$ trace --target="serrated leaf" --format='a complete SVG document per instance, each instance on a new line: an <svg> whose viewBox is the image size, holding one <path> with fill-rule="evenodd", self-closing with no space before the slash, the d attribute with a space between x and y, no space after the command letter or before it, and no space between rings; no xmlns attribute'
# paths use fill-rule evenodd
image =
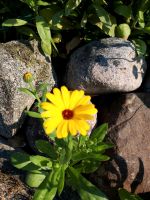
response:
<svg viewBox="0 0 150 200"><path fill-rule="evenodd" d="M31 187L35 187L35 188L39 187L39 186L43 181L45 178L47 174L47 173L43 171L41 172L31 172L27 173L25 180L26 184Z"/></svg>
<svg viewBox="0 0 150 200"><path fill-rule="evenodd" d="M109 199L105 196L106 195L99 190L99 189L86 179L72 167L69 167L69 170L68 170L70 177L72 185L73 185L78 192L82 200L107 200Z"/></svg>
<svg viewBox="0 0 150 200"><path fill-rule="evenodd" d="M144 56L146 52L147 48L146 44L143 40L139 39L135 39L133 40L132 41L135 46L136 50L136 51L139 57L140 56Z"/></svg>
<svg viewBox="0 0 150 200"><path fill-rule="evenodd" d="M10 27L15 26L21 26L27 24L28 22L24 20L20 19L7 19L9 20L5 20L2 24L2 26Z"/></svg>
<svg viewBox="0 0 150 200"><path fill-rule="evenodd" d="M51 158L53 159L57 159L57 155L54 149L54 147L51 143L50 145L50 142L43 140L37 140L36 142L36 146L39 151L47 155Z"/></svg>
<svg viewBox="0 0 150 200"><path fill-rule="evenodd" d="M65 7L65 14L66 16L70 15L70 14L72 11L73 10L79 6L82 1L83 0L68 0Z"/></svg>
<svg viewBox="0 0 150 200"><path fill-rule="evenodd" d="M36 118L42 118L40 113L35 112L31 111L25 111L26 114L31 117Z"/></svg>
<svg viewBox="0 0 150 200"><path fill-rule="evenodd" d="M97 144L99 142L102 142L104 139L107 133L108 129L108 124L106 123L104 124L103 124L94 130L90 136L91 141L92 140L96 140Z"/></svg>
<svg viewBox="0 0 150 200"><path fill-rule="evenodd" d="M33 97L34 98L36 98L33 92L26 88L18 88L18 90Z"/></svg>

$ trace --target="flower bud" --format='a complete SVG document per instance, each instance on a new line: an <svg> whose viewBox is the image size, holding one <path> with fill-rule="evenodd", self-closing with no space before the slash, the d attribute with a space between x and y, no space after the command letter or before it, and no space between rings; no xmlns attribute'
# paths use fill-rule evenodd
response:
<svg viewBox="0 0 150 200"><path fill-rule="evenodd" d="M33 78L32 74L30 72L26 72L23 77L24 82L28 83L32 82Z"/></svg>

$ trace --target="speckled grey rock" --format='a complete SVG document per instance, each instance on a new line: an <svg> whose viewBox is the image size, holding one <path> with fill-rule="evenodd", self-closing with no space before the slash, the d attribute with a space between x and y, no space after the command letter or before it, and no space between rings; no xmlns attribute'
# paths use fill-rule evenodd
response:
<svg viewBox="0 0 150 200"><path fill-rule="evenodd" d="M32 191L21 181L21 177L23 178L24 175L18 170L14 168L10 162L10 155L15 149L8 144L7 140L4 139L0 137L0 199L3 200L23 200L27 200L31 199L32 193Z"/></svg>
<svg viewBox="0 0 150 200"><path fill-rule="evenodd" d="M99 41L94 41L76 50L71 56L67 69L66 81L66 85L71 89L82 89L86 91L86 93L93 95L97 95L101 93L120 92L127 92L132 91L136 89L141 85L146 69L146 63L144 59L139 59L136 55L135 49L132 43L126 40L121 39L117 38L106 38L108 39L103 39Z"/></svg>
<svg viewBox="0 0 150 200"><path fill-rule="evenodd" d="M34 102L33 98L23 93L19 92L18 87L27 87L26 83L23 82L23 75L25 72L29 72L33 73L36 81L36 86L40 82L46 82L50 84L50 90L56 83L56 79L51 65L51 61L46 58L39 52L38 45L36 41L27 42L27 41L22 42L16 41L11 41L11 42L0 44L0 135L5 136L3 137L9 138L13 136L16 132L16 131L21 125L23 121L24 117L23 110L27 107L29 108Z"/></svg>

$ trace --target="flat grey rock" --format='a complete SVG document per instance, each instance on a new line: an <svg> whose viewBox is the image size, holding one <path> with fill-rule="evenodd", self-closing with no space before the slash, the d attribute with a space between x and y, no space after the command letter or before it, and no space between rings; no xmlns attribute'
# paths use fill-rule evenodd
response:
<svg viewBox="0 0 150 200"><path fill-rule="evenodd" d="M30 108L35 99L23 93L18 90L19 87L27 87L27 84L23 82L23 77L24 73L29 72L33 73L33 75L36 81L35 84L37 85L41 82L45 82L50 84L49 90L53 88L56 83L56 79L52 68L51 61L44 57L39 51L38 47L38 43L35 41L27 42L29 41L18 42L20 41L11 41L11 42L0 44L0 135L1 135L7 138L11 137L16 133L17 129L21 126L24 119L24 115L23 112L26 108Z"/></svg>
<svg viewBox="0 0 150 200"><path fill-rule="evenodd" d="M105 39L101 39L100 41L94 41L78 49L72 54L69 62L67 68L67 72L65 80L67 86L71 89L83 89L87 93L93 95L97 95L102 93L125 92L133 91L140 87L147 67L145 60L137 57L135 49L132 43L126 40L121 39L117 38L109 38Z"/></svg>

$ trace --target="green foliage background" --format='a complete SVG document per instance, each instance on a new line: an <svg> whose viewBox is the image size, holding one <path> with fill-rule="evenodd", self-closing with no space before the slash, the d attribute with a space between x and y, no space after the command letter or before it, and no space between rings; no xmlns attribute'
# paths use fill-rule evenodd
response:
<svg viewBox="0 0 150 200"><path fill-rule="evenodd" d="M74 37L78 37L85 43L95 39L97 40L106 37L119 37L130 40L135 44L137 52L139 56L148 55L148 50L150 43L149 35L150 33L150 1L148 0L98 0L49 0L45 1L39 0L1 0L0 5L0 39L2 43L14 39L32 39L34 38L40 41L43 52L47 55L55 54L60 47L66 46L67 42ZM65 54L69 53L75 46L75 44L71 44L70 50L66 50ZM55 50L51 51L53 46ZM76 39L74 43L78 43Z"/></svg>

